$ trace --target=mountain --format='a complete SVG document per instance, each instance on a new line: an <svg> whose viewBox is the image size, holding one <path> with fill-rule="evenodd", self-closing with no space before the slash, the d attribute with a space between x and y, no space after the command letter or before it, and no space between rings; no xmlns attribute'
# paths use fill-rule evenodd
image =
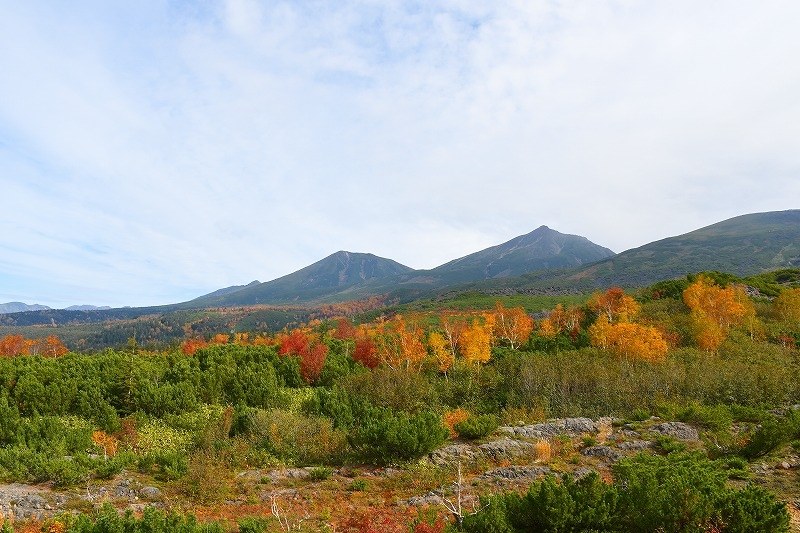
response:
<svg viewBox="0 0 800 533"><path fill-rule="evenodd" d="M35 304L30 305L20 302L9 302L7 303L0 304L0 314L5 314L21 312L31 311L46 310L51 308L43 305Z"/></svg>
<svg viewBox="0 0 800 533"><path fill-rule="evenodd" d="M616 255L609 249L598 245L581 236L562 234L546 226L542 226L529 233L516 237L506 242L452 261L431 270L431 274L439 276L449 284L486 279L513 277L536 271L581 266L608 258Z"/></svg>
<svg viewBox="0 0 800 533"><path fill-rule="evenodd" d="M800 266L800 209L775 212L758 213L739 216L681 235L656 241L582 268L559 272L545 272L527 275L504 282L504 287L520 289L558 289L585 290L616 285L627 287L645 286L661 280L676 278L701 271L716 270L743 276L753 275L769 270ZM490 282L483 285L488 288L498 286Z"/></svg>
<svg viewBox="0 0 800 533"><path fill-rule="evenodd" d="M415 270L391 260L368 254L360 254L341 251L294 273L272 281L222 289L180 305L184 308L230 306L260 304L300 303L353 300L371 296L388 294L394 299L407 300L416 298L435 290L462 283L494 278L505 278L543 269L571 267L590 263L613 255L612 251L591 242L584 237L563 234L542 225L532 232L450 262L430 270Z"/></svg>
<svg viewBox="0 0 800 533"><path fill-rule="evenodd" d="M306 303L320 300L335 294L344 299L351 289L412 272L411 268L391 260L370 254L339 251L313 264L287 275L268 282L260 283L255 282L245 286L223 289L179 305L185 308L235 306L261 304L294 303Z"/></svg>
<svg viewBox="0 0 800 533"><path fill-rule="evenodd" d="M88 305L84 304L82 305L75 305L64 308L64 310L69 311L96 311L109 310L112 308L108 306L100 306Z"/></svg>

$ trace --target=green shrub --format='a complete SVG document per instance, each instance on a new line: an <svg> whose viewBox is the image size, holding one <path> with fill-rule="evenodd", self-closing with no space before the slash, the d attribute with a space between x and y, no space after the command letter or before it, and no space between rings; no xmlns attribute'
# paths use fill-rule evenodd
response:
<svg viewBox="0 0 800 533"><path fill-rule="evenodd" d="M239 520L238 524L239 528L239 533L266 533L270 524L270 521L264 518L258 517L247 517Z"/></svg>
<svg viewBox="0 0 800 533"><path fill-rule="evenodd" d="M154 475L156 478L164 480L175 480L184 476L188 471L188 462L187 458L183 453L169 450L152 452L139 456L137 463L138 468L140 472Z"/></svg>
<svg viewBox="0 0 800 533"><path fill-rule="evenodd" d="M712 431L724 431L729 429L733 422L733 417L730 408L724 405L703 405L697 402L690 402L688 405L678 412L677 417L681 421L706 428Z"/></svg>
<svg viewBox="0 0 800 533"><path fill-rule="evenodd" d="M766 490L752 485L740 490L728 488L726 472L702 455L685 453L659 457L643 454L620 461L614 468L615 484L606 485L595 472L577 481L565 475L560 484L551 476L533 484L526 494L508 493L481 498L481 510L463 519L463 531L471 533L503 533L589 531L617 532L642 531L662 531L666 533L717 531L741 533L748 531L788 532L789 517L786 507Z"/></svg>
<svg viewBox="0 0 800 533"><path fill-rule="evenodd" d="M119 532L134 533L225 533L224 527L217 523L199 523L194 515L166 514L162 511L152 506L145 508L141 518L137 518L130 509L121 515L111 504L106 503L91 515L59 515L54 521L66 525L66 533L115 533Z"/></svg>
<svg viewBox="0 0 800 533"><path fill-rule="evenodd" d="M749 459L752 459L764 456L771 452L783 444L788 442L800 433L800 415L793 411L788 416L781 418L772 416L763 420L761 424L752 434L749 441L741 450L741 455Z"/></svg>
<svg viewBox="0 0 800 533"><path fill-rule="evenodd" d="M342 430L334 428L330 419L316 416L309 416L280 409L274 409L267 411L258 411L254 416L252 433L258 441L261 448L281 459L299 464L328 464L342 460L346 445L346 435Z"/></svg>
<svg viewBox="0 0 800 533"><path fill-rule="evenodd" d="M125 468L135 463L136 461L136 456L132 453L123 451L112 457L98 459L94 465L94 474L97 478L104 479L109 479L120 473Z"/></svg>
<svg viewBox="0 0 800 533"><path fill-rule="evenodd" d="M726 533L774 532L789 531L789 516L785 504L776 500L773 494L758 486L749 485L740 491L730 491L719 505L719 514Z"/></svg>
<svg viewBox="0 0 800 533"><path fill-rule="evenodd" d="M537 531L546 532L575 531L609 531L613 529L618 496L616 487L601 482L598 474L594 472L578 480L574 480L571 476L565 475L560 484L551 476L533 484L525 495L510 493L481 499L481 512L464 518L463 529L471 533L481 533Z"/></svg>
<svg viewBox="0 0 800 533"><path fill-rule="evenodd" d="M656 531L660 528L668 532L686 531L681 524L705 524L714 515L719 497L724 492L727 475L716 465L700 454L675 453L665 456L655 456L641 454L629 459L624 459L615 465L613 471L616 484L622 487L620 494L620 524L626 531Z"/></svg>
<svg viewBox="0 0 800 533"><path fill-rule="evenodd" d="M480 415L478 416L472 416L461 422L455 424L454 429L460 436L471 440L483 438L492 433L498 426L498 420L496 416L492 415Z"/></svg>
<svg viewBox="0 0 800 533"><path fill-rule="evenodd" d="M653 441L653 449L665 454L678 453L686 451L687 445L668 435L658 435Z"/></svg>
<svg viewBox="0 0 800 533"><path fill-rule="evenodd" d="M315 481L319 481L326 480L330 478L333 472L332 468L324 466L319 466L311 469L309 473L309 479Z"/></svg>
<svg viewBox="0 0 800 533"><path fill-rule="evenodd" d="M414 415L403 413L394 413L388 409L373 408L349 434L348 439L354 450L365 460L381 464L403 461L420 457L430 452L447 439L450 433L442 424L440 417L430 412L424 412Z"/></svg>
<svg viewBox="0 0 800 533"><path fill-rule="evenodd" d="M366 479L354 479L347 488L348 491L358 492L362 492L367 490L368 485Z"/></svg>

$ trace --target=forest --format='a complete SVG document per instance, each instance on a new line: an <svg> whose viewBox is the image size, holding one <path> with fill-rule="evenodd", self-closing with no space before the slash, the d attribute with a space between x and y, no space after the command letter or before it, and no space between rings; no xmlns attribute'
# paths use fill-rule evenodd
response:
<svg viewBox="0 0 800 533"><path fill-rule="evenodd" d="M101 532L203 531L504 532L529 531L787 531L800 498L800 271L785 269L745 280L715 271L664 282L630 293L616 287L580 297L554 298L549 309L534 312L516 297L477 298L486 305L410 305L338 315L330 312L293 328L206 333L186 328L181 345L147 350L134 343L94 352L72 352L54 335L34 339L12 333L0 339L0 479L6 483L50 486L55 494L98 493L123 478L151 489L141 508L114 497L75 500L54 512L24 518L5 516L0 531Z"/></svg>

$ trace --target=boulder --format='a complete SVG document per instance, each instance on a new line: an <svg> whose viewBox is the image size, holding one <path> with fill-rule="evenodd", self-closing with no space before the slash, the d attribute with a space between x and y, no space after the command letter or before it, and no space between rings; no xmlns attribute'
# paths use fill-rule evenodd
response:
<svg viewBox="0 0 800 533"><path fill-rule="evenodd" d="M477 446L481 453L494 460L507 460L519 457L533 452L533 445L527 442L506 438L490 442Z"/></svg>
<svg viewBox="0 0 800 533"><path fill-rule="evenodd" d="M669 436L680 440L689 441L694 441L699 440L699 435L697 430L693 427L687 424L680 422L665 422L649 428L650 430L660 434Z"/></svg>
<svg viewBox="0 0 800 533"><path fill-rule="evenodd" d="M598 430L598 424L588 418L568 418L564 419L557 419L543 423L523 426L504 426L499 428L500 431L516 436L528 438L551 438L563 434L571 436L577 436L588 433L596 433Z"/></svg>
<svg viewBox="0 0 800 533"><path fill-rule="evenodd" d="M623 453L611 447L603 445L595 445L597 446L592 446L582 449L580 453L585 456L600 458L611 462L615 462L623 457Z"/></svg>

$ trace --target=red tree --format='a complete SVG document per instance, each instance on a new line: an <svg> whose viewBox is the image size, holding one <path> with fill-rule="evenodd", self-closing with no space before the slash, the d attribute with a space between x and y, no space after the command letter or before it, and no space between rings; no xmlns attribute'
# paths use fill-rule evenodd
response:
<svg viewBox="0 0 800 533"><path fill-rule="evenodd" d="M286 356L297 356L300 360L300 372L303 379L308 383L313 383L319 378L327 356L328 351L328 347L314 336L300 329L294 329L289 334L281 337L279 345L279 354Z"/></svg>

